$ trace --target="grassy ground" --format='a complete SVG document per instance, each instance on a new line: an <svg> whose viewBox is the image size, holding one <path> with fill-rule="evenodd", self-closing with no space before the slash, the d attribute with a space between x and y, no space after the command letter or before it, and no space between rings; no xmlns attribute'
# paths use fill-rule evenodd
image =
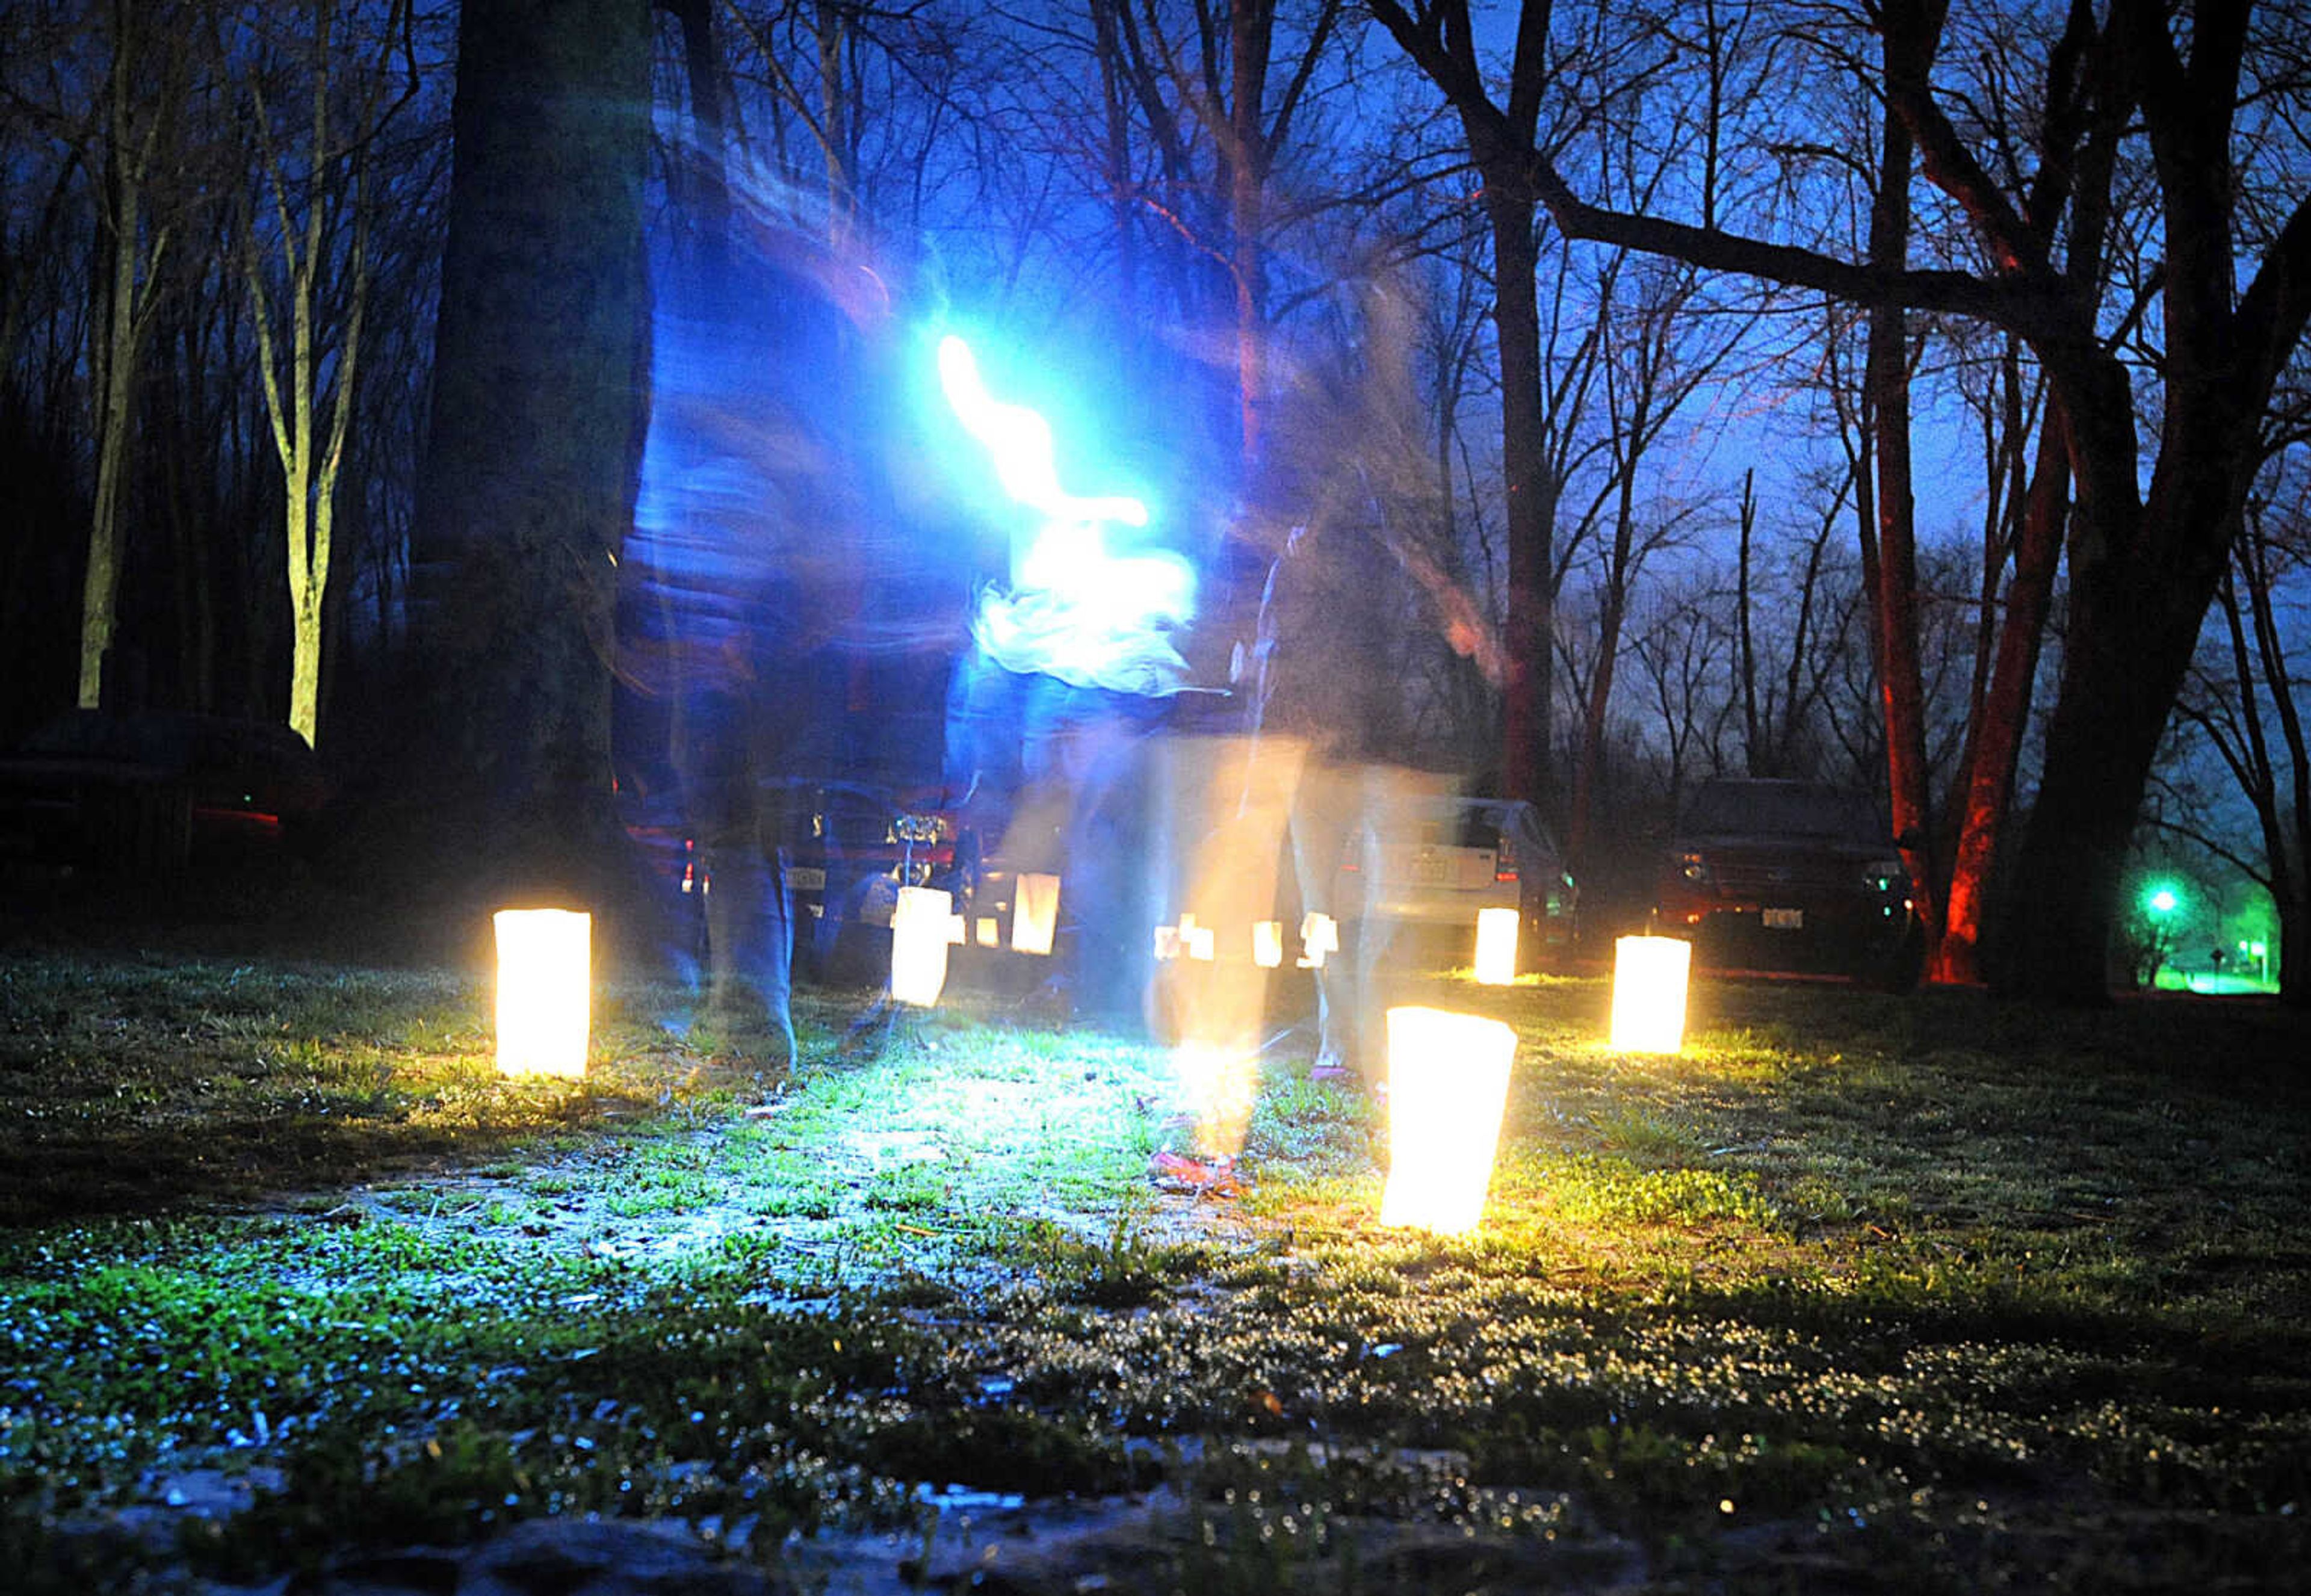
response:
<svg viewBox="0 0 2311 1596"><path fill-rule="evenodd" d="M492 1071L484 985L440 970L25 949L0 956L0 1559L59 1588L265 1578L367 1548L463 1541L537 1514L678 1517L747 1559L776 1564L811 1531L936 1535L940 1504L1139 1495L1177 1508L1139 1556L1063 1588L1222 1592L1533 1588L1979 1591L2302 1588L2311 1560L2311 1246L2300 1238L2311 1089L2305 1025L2265 1006L2176 997L2063 1016L1951 993L1890 999L1827 984L1704 983L1683 1058L1626 1057L1604 1046L1602 981L1435 981L1427 999L1508 1020L1521 1042L1486 1226L1449 1241L1377 1226L1385 1117L1358 1093L1312 1078L1293 1038L1269 1051L1234 1192L1184 1195L1149 1179L1152 1156L1186 1144L1166 1056L986 997L852 1034L867 993L807 993L790 1071L683 1025L678 994L638 985L604 993L585 1086L507 1084Z"/></svg>

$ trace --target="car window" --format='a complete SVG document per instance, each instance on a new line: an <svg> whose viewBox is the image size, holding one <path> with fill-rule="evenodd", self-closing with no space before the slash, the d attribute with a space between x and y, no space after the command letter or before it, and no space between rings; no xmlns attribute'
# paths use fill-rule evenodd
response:
<svg viewBox="0 0 2311 1596"><path fill-rule="evenodd" d="M1475 848L1498 851L1504 845L1538 853L1550 851L1545 833L1530 805L1496 800L1460 800L1443 806L1426 808L1396 822L1388 828L1388 841L1432 846Z"/></svg>
<svg viewBox="0 0 2311 1596"><path fill-rule="evenodd" d="M47 723L30 735L21 746L22 751L44 754L120 756L117 750L107 746L107 735L111 724L96 717L74 713Z"/></svg>
<svg viewBox="0 0 2311 1596"><path fill-rule="evenodd" d="M1682 829L1690 833L1739 833L1862 841L1882 840L1887 831L1870 801L1864 796L1818 784L1798 782L1710 783L1703 785L1688 807Z"/></svg>
<svg viewBox="0 0 2311 1596"><path fill-rule="evenodd" d="M118 716L76 711L47 724L24 742L22 751L38 754L181 765L187 757L188 730L179 722L154 718Z"/></svg>

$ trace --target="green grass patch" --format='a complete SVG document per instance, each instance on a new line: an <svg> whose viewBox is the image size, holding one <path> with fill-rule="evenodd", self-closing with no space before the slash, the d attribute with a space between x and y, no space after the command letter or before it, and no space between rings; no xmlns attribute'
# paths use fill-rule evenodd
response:
<svg viewBox="0 0 2311 1596"><path fill-rule="evenodd" d="M179 1515L199 1569L254 1583L349 1549L471 1540L520 1517L581 1513L689 1518L773 1557L790 1531L926 1532L920 1487L1080 1498L1164 1484L1186 1515L1147 1575L1222 1591L1652 1582L1661 1588L2270 1588L2299 1576L2311 1485L2311 1251L2297 1240L2311 1116L2302 1021L2274 1009L2167 1002L2066 1016L1932 993L1905 1002L1830 987L1703 983L1685 1056L1633 1058L1601 1044L1602 984L1567 978L1426 994L1507 1019L1521 1041L1485 1227L1449 1239L1377 1226L1387 1114L1284 1049L1267 1058L1227 1188L1151 1181L1150 1156L1180 1147L1186 1105L1162 1048L1042 1022L972 995L852 1033L868 994L808 993L798 1058L778 1072L684 1028L678 993L614 993L584 1086L502 1083L491 1068L480 994L444 975L219 963L14 956L0 971L0 1551L61 1587L126 1583L164 1553L87 1531L129 1512L167 1514L172 1480L240 1479L245 1505Z"/></svg>

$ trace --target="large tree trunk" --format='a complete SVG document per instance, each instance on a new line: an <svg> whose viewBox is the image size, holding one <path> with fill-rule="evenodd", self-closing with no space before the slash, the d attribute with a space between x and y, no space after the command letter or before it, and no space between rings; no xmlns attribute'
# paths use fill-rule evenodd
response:
<svg viewBox="0 0 2311 1596"><path fill-rule="evenodd" d="M437 781L482 824L481 851L464 862L499 895L598 896L611 879L610 673L616 559L631 518L644 414L647 288L641 242L650 57L648 0L467 0L461 15L449 223L437 342L434 406L421 485L414 565L415 633Z"/></svg>
<svg viewBox="0 0 2311 1596"><path fill-rule="evenodd" d="M1503 454L1508 543L1508 589L1503 644L1501 794L1549 807L1549 738L1554 595L1552 567L1556 499L1546 448L1535 223L1542 194L1537 184L1548 170L1535 144L1541 98L1550 75L1549 6L1532 3L1520 7L1504 103L1492 100L1466 0L1408 9L1398 0L1369 0L1369 12L1443 94L1461 123L1482 188L1494 257L1495 318L1502 388Z"/></svg>
<svg viewBox="0 0 2311 1596"><path fill-rule="evenodd" d="M1261 241L1268 149L1263 124L1264 92L1272 42L1274 0L1235 0L1230 10L1230 145L1225 164L1230 218L1230 264L1234 292L1241 457L1247 481L1257 468L1264 441L1264 420L1268 407L1267 336Z"/></svg>
<svg viewBox="0 0 2311 1596"><path fill-rule="evenodd" d="M97 287L100 315L92 318L89 357L92 378L96 469L83 581L77 703L92 710L110 702L121 685L109 679L125 540L122 520L142 344L159 292L156 275L168 246L169 228L153 217L148 188L183 92L183 76L159 39L173 17L143 14L130 0L114 0L109 8L111 55L103 92L101 254Z"/></svg>
<svg viewBox="0 0 2311 1596"><path fill-rule="evenodd" d="M1548 467L1543 441L1541 344L1538 303L1534 201L1509 180L1514 164L1504 156L1487 174L1485 205L1491 230L1495 268L1495 318L1502 384L1503 444L1508 569L1504 658L1501 795L1548 807L1553 656L1553 497L1542 492Z"/></svg>
<svg viewBox="0 0 2311 1596"><path fill-rule="evenodd" d="M1915 561L1915 511L1912 469L1909 338L1906 314L1897 302L1882 301L1871 307L1864 382L1874 423L1878 473L1875 594L1871 608L1888 763L1890 815L1929 951L1938 944L1943 926L1933 860ZM1890 107L1884 113L1878 189L1871 215L1869 258L1879 270L1896 274L1905 268L1911 226L1910 188L1915 144L1909 127ZM1937 0L1910 11L1889 11L1883 23L1886 71L1889 83L1923 83L1935 52L1943 17Z"/></svg>
<svg viewBox="0 0 2311 1596"><path fill-rule="evenodd" d="M2205 605L2188 606L2165 592L2141 593L2132 580L2107 597L2103 622L2073 629L2062 690L2047 730L2044 774L2017 862L2015 934L1999 963L2000 985L2010 991L2090 1006L2108 1001L2108 948L2122 904L2128 847L2153 757L2193 647Z"/></svg>
<svg viewBox="0 0 2311 1596"><path fill-rule="evenodd" d="M143 178L152 153L150 138L139 139L133 123L135 52L142 43L125 6L115 10L114 60L108 87L107 212L102 237L106 249L103 313L91 350L97 390L95 421L96 469L83 583L77 702L82 709L97 709L107 702L116 622L123 540L121 520L142 330L152 287L140 282Z"/></svg>
<svg viewBox="0 0 2311 1596"><path fill-rule="evenodd" d="M2097 1004L2108 1001L2107 956L2124 893L2128 847L2152 763L2226 563L2231 539L2206 529L2237 528L2250 467L2240 449L2254 440L2254 423L2233 414L2237 385L2172 382L2166 435L2150 494L2137 501L2132 451L2114 445L2132 432L2132 396L2123 371L2099 353L2054 371L2079 494L2071 572L2070 619L2061 687L2047 730L2044 773L2016 865L2016 935L1996 973L2001 989L2071 1003Z"/></svg>
<svg viewBox="0 0 2311 1596"><path fill-rule="evenodd" d="M103 373L97 420L97 467L83 581L77 704L84 710L104 705L117 611L121 545L120 514L136 364L136 339L135 336L136 188L132 181L119 184L111 251L112 280L98 368Z"/></svg>
<svg viewBox="0 0 2311 1596"><path fill-rule="evenodd" d="M2047 417L2036 467L2028 491L2013 577L2006 589L2006 615L1997 635L1995 666L1976 717L1967 767L1963 811L1947 897L1943 929L1929 973L1935 981L1969 985L1984 979L1983 953L1991 879L2009 815L2052 597L2069 501L2069 478L2057 418Z"/></svg>

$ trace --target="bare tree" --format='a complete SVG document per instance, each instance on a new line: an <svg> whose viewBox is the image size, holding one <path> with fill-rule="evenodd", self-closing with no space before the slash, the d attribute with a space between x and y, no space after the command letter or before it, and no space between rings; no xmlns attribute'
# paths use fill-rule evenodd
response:
<svg viewBox="0 0 2311 1596"><path fill-rule="evenodd" d="M2070 626L2042 779L2017 868L2019 957L2001 977L2015 990L2100 1002L2127 845L2154 754L2221 571L2254 462L2255 422L2311 311L2311 199L2280 204L2264 218L2241 213L2234 141L2242 103L2261 88L2293 93L2280 65L2292 21L2283 11L2235 4L2179 18L2154 0L2116 0L2105 18L2080 1L2045 56L2035 126L2015 141L2040 161L2019 194L1962 130L1928 72L1932 48L1889 50L1884 92L1917 153L1918 169L1965 216L1983 265L1914 266L1885 256L1858 260L1728 226L1707 214L1606 209L1580 195L1542 139L1528 138L1506 161L1566 233L1836 295L1863 306L1899 306L1975 318L2011 330L2036 353L2054 394L2076 493ZM2139 118L2168 251L2159 289L2158 439L2146 489L2134 373L2104 333L2104 297L2094 276L2117 147L2132 118ZM1461 4L1379 5L1375 13L1424 66L1467 16ZM1939 5L1889 5L1879 16L1888 39L1929 44L1940 34ZM1537 58L1553 18L1548 0L1526 0L1517 32Z"/></svg>
<svg viewBox="0 0 2311 1596"><path fill-rule="evenodd" d="M1656 718L1666 756L1664 781L1667 806L1673 810L1690 777L1697 771L1716 771L1726 763L1726 742L1738 723L1740 706L1726 688L1733 647L1721 613L1719 583L1706 572L1656 587L1634 615L1629 650L1646 699Z"/></svg>
<svg viewBox="0 0 2311 1596"><path fill-rule="evenodd" d="M1527 6L1520 13L1504 95L1496 99L1466 0L1425 4L1372 0L1371 13L1451 106L1482 185L1481 201L1491 236L1507 523L1507 596L1504 632L1502 786L1504 797L1548 798L1553 656L1554 507L1548 501L1542 401L1544 381L1537 236L1541 105L1549 77L1549 12L1546 6Z"/></svg>
<svg viewBox="0 0 2311 1596"><path fill-rule="evenodd" d="M311 745L318 731L324 605L330 578L339 484L361 370L362 336L371 288L369 242L377 200L371 179L371 153L399 74L405 95L414 90L414 65L399 34L406 12L397 0L376 35L361 37L358 16L341 18L332 0L315 0L301 49L305 105L295 132L274 126L276 114L263 75L252 67L245 79L261 195L242 227L241 271L252 305L260 380L285 486L283 534L291 622L288 723ZM277 280L267 268L266 246L276 257Z"/></svg>
<svg viewBox="0 0 2311 1596"><path fill-rule="evenodd" d="M2229 846L2201 815L2169 826L2229 860L2269 892L2280 925L2281 996L2291 1007L2311 1004L2311 737L2307 737L2282 608L2281 584L2306 571L2307 545L2299 516L2276 516L2259 500L2251 501L2245 528L2217 601L2224 629L2217 663L2203 661L2181 704L2181 716L2216 752L2250 806L2260 845L2260 858Z"/></svg>
<svg viewBox="0 0 2311 1596"><path fill-rule="evenodd" d="M1260 459L1265 414L1273 401L1270 365L1272 183L1327 76L1346 6L1343 0L1313 0L1288 8L1273 0L1234 0L1224 6L1198 5L1191 13L1094 1L1091 6L1103 77L1112 82L1106 167L1111 191L1124 175L1121 143L1135 118L1156 145L1171 195L1199 186L1212 198L1190 209L1164 205L1161 196L1145 195L1225 278L1230 326L1237 449L1248 474ZM1119 215L1119 244L1127 249L1137 227Z"/></svg>
<svg viewBox="0 0 2311 1596"><path fill-rule="evenodd" d="M107 9L109 54L104 73L95 182L102 199L104 266L100 278L101 309L90 351L97 458L83 590L78 702L87 709L105 702L108 663L113 650L123 541L122 510L141 353L157 301L158 268L169 251L174 222L168 207L176 196L154 192L178 153L170 142L189 89L187 56L172 43L185 33L173 8L141 6L134 0L111 0Z"/></svg>
<svg viewBox="0 0 2311 1596"><path fill-rule="evenodd" d="M1802 550L1793 590L1776 593L1768 602L1787 622L1781 632L1784 652L1779 681L1765 680L1762 701L1759 684L1772 660L1758 641L1755 619L1760 608L1761 573L1755 551L1757 510L1752 471L1745 475L1740 512L1737 566L1735 667L1743 738L1743 769L1753 777L1782 777L1805 773L1812 760L1805 748L1813 712L1821 702L1838 639L1821 636L1819 610L1830 541L1851 493L1852 476L1841 476L1830 492Z"/></svg>
<svg viewBox="0 0 2311 1596"><path fill-rule="evenodd" d="M1587 854L1624 623L1634 586L1649 556L1675 540L1686 513L1661 495L1641 509L1640 493L1651 454L1687 402L1717 378L1742 336L1738 319L1700 336L1683 324L1697 285L1692 274L1646 261L1635 273L1636 296L1625 306L1607 289L1597 306L1604 354L1605 484L1610 508L1603 521L1610 533L1598 550L1595 583L1598 637L1584 692L1566 834L1567 850L1577 869Z"/></svg>

